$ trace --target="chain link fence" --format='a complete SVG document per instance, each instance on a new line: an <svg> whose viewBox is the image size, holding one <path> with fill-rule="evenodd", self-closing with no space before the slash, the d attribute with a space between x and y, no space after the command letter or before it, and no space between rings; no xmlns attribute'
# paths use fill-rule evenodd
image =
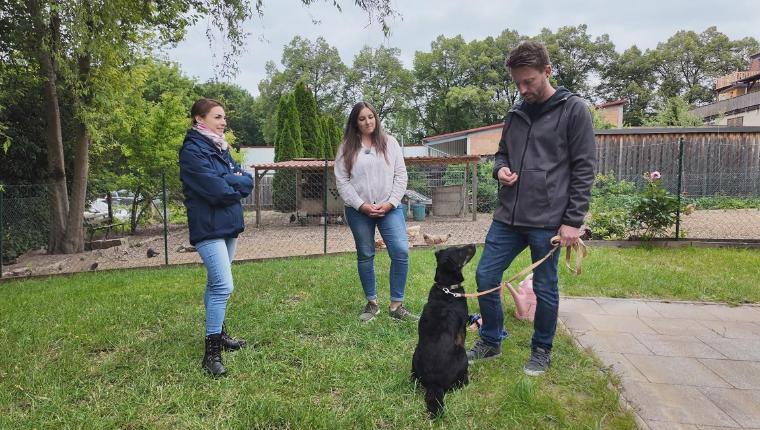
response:
<svg viewBox="0 0 760 430"><path fill-rule="evenodd" d="M5 185L0 192L0 245L3 266L0 271L5 277L21 267L33 274L41 274L169 264L196 263L201 261L189 241L182 193L165 188L139 191L119 190L89 190L84 233L87 252L73 256L45 256L49 232L50 200L47 185ZM681 195L683 212L678 223L682 239L760 240L760 148L756 142L718 142L691 140L662 139L648 142L600 142L597 149L598 171L643 186L645 172L660 171L664 187L675 196ZM343 214L344 205L335 186L332 161L312 160L308 167L294 165L284 168L269 165L256 170L256 188L252 195L243 200L246 228L239 238L236 259L243 260L354 251L354 241ZM497 183L492 177L493 161L478 162L478 157L423 159L407 159L408 188L403 201L411 246L444 245L483 242L496 204ZM378 233L377 248L383 247ZM472 174L476 164L479 172Z"/></svg>
<svg viewBox="0 0 760 430"><path fill-rule="evenodd" d="M680 198L680 208L676 224L671 230L671 238L760 241L760 143L749 140L718 140L681 138L677 139L601 142L597 147L598 173L614 175L617 180L630 182L641 190L647 180L647 174L657 171L661 174L661 183L668 192Z"/></svg>

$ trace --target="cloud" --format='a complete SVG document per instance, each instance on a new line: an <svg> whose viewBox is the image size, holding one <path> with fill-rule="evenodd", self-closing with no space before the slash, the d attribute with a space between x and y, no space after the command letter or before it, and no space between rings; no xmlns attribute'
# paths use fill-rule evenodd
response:
<svg viewBox="0 0 760 430"><path fill-rule="evenodd" d="M748 12L756 9L756 0L734 0L728 6L707 0L640 1L562 0L554 2L477 0L396 1L392 4L404 18L391 21L391 37L385 38L379 25L369 23L367 14L354 6L352 1L341 1L343 12L339 13L329 2L317 2L307 8L298 0L270 0L264 2L263 19L256 18L245 24L250 34L246 51L238 60L240 72L232 81L256 95L258 82L265 78L265 63L273 60L279 67L283 48L296 34L314 41L320 35L332 46L337 48L344 62L349 66L364 44L375 47L381 45L400 48L402 61L407 68L412 68L414 51L429 51L431 42L439 35L450 37L460 34L468 41L497 35L507 28L529 36L537 35L544 26L554 31L563 26L586 24L592 38L607 33L619 53L635 44L642 50L654 48L680 30L702 31L713 25L732 39L748 37L760 38L760 14ZM206 80L214 77L214 64L205 34L206 22L201 22L190 30L186 40L167 52L168 57L180 63L185 74Z"/></svg>

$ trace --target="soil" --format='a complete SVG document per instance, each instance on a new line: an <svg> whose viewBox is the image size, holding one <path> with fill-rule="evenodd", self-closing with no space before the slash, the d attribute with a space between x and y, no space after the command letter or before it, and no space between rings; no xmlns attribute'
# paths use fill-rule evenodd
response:
<svg viewBox="0 0 760 430"><path fill-rule="evenodd" d="M260 227L255 227L255 214L247 214L246 221L247 228L239 237L235 260L250 260L267 258L323 254L326 245L328 253L349 252L355 250L353 239L347 226L342 225L340 217L328 223L326 243L324 238L325 226L320 224L318 218L303 220L293 220L289 214L263 212ZM108 248L67 255L47 255L44 249L31 251L19 257L15 264L3 266L3 278L153 266L165 265L165 255L162 228L143 229L138 234L121 238L121 245ZM712 239L760 240L760 209L742 209L738 210L701 210L683 217L682 228L687 238ZM475 243L483 243L492 219L490 214L479 214L475 222L469 214L466 218L430 217L421 222L408 220L407 227L420 226L420 233L409 241L412 247L428 247L423 238L423 233L430 235L449 236L444 245ZM190 247L186 226L170 226L168 233L168 264L201 263L200 258L196 252L186 252L185 248ZM149 249L157 253L154 257L148 257Z"/></svg>

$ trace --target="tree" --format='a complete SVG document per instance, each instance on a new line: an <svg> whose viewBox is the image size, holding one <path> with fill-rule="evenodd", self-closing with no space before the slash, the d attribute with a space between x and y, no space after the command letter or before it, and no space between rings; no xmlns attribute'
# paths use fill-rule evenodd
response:
<svg viewBox="0 0 760 430"><path fill-rule="evenodd" d="M414 85L416 114L424 129L422 134L436 134L493 124L501 120L517 98L518 94L508 70L503 66L505 57L524 37L513 31L505 30L496 38L489 37L481 41L475 40L467 43L459 36L450 39L440 36L432 43L430 53L420 52L415 53L414 74L416 81ZM407 121L417 121L407 114L400 116Z"/></svg>
<svg viewBox="0 0 760 430"><path fill-rule="evenodd" d="M263 125L264 140L271 140L276 132L271 115L280 96L292 90L300 80L304 80L306 85L310 90L319 110L333 114L341 114L345 109L347 104L342 94L345 86L344 78L347 74L347 68L342 61L336 48L329 45L323 38L319 37L314 42L296 35L284 49L281 61L284 68L281 72L273 62L268 62L266 66L267 77L259 83L259 97L256 104L257 117Z"/></svg>
<svg viewBox="0 0 760 430"><path fill-rule="evenodd" d="M644 124L650 113L653 101L656 84L653 72L653 64L649 55L645 55L634 45L612 60L605 69L602 76L602 82L597 89L597 96L609 100L625 100L623 119L624 124L630 126L640 126Z"/></svg>
<svg viewBox="0 0 760 430"><path fill-rule="evenodd" d="M275 162L286 161L303 156L303 145L301 141L301 133L300 122L294 95L292 94L286 94L281 96L276 115L278 128L277 137L275 141Z"/></svg>
<svg viewBox="0 0 760 430"><path fill-rule="evenodd" d="M414 78L411 72L404 68L399 58L401 51L397 48L388 48L381 46L375 49L365 45L360 52L356 55L347 79L347 91L350 99L356 101L362 100L374 105L380 118L384 119L391 118L396 113L407 106L412 93L412 86Z"/></svg>
<svg viewBox="0 0 760 430"><path fill-rule="evenodd" d="M416 52L414 62L415 88L415 107L427 134L437 134L470 128L479 122L473 115L472 106L480 101L490 98L490 94L485 94L486 90L473 85L473 71L469 63L472 59L467 44L461 36L447 38L441 35L432 43L430 52Z"/></svg>
<svg viewBox="0 0 760 430"><path fill-rule="evenodd" d="M300 142L300 132L299 119L294 94L281 96L277 117L277 122L280 126L275 144L275 161L286 161L303 156L303 148ZM286 212L296 210L296 180L295 171L285 169L275 171L273 182L273 202L276 210Z"/></svg>
<svg viewBox="0 0 760 430"><path fill-rule="evenodd" d="M303 147L303 156L311 158L322 158L324 151L323 145L325 140L322 134L317 106L312 94L306 87L304 81L299 81L294 90L294 97L299 119L301 140Z"/></svg>
<svg viewBox="0 0 760 430"><path fill-rule="evenodd" d="M714 82L718 77L731 72L745 69L748 57L759 49L758 40L751 37L733 41L714 27L710 27L698 35L695 31L679 31L665 42L658 44L656 49L650 52L654 66L654 71L658 81L660 100L666 100L681 95L689 105L714 102Z"/></svg>
<svg viewBox="0 0 760 430"><path fill-rule="evenodd" d="M702 125L702 119L689 113L689 105L686 100L681 97L676 96L671 98L666 101L663 107L651 120L647 121L646 125L651 126L682 127L690 127Z"/></svg>
<svg viewBox="0 0 760 430"><path fill-rule="evenodd" d="M253 96L245 89L237 85L228 83L210 81L198 86L197 91L204 97L215 99L219 101L224 105L228 128L236 135L236 147L244 146L263 145L264 141L254 110L255 101Z"/></svg>
<svg viewBox="0 0 760 430"><path fill-rule="evenodd" d="M328 159L335 159L336 153L342 137L342 130L338 127L334 118L329 115L324 115L321 119L323 134L325 140L323 146L325 150L324 157Z"/></svg>
<svg viewBox="0 0 760 430"><path fill-rule="evenodd" d="M25 2L9 1L0 3L3 35L0 55L6 56L8 52L21 52L25 60L34 66L44 82L44 116L46 124L49 187L51 199L51 223L48 253L71 253L83 250L83 217L89 168L89 150L97 133L91 118L108 109L101 105L106 95L119 90L112 84L119 83L118 71L129 65L137 54L156 45L181 40L187 26L204 16L210 16L212 25L225 35L232 52L223 54L225 69L234 71L234 59L244 45L245 33L241 24L255 11L261 13L264 0L256 0L255 5L245 0L200 2L189 0L178 0L134 2L125 0L103 2L63 0L30 0ZM62 135L60 93L63 89L71 90L72 98L75 149L73 175L67 175L64 159L64 139ZM394 14L387 0L356 0L355 4L371 14L375 12L386 31L385 17ZM71 181L70 191L67 183L69 177ZM312 0L301 0L306 5Z"/></svg>
<svg viewBox="0 0 760 430"><path fill-rule="evenodd" d="M103 137L98 139L99 143L91 148L90 155L92 167L89 179L89 188L105 192L117 189L129 189L134 195L130 215L130 230L135 233L143 216L152 212L152 202L161 196L162 186L161 175L165 174L169 195L178 198L181 194L177 154L182 144L184 135L190 123L187 117L187 107L199 97L195 92L195 83L183 75L176 64L159 62L147 59L130 68L126 75L129 86L123 88L123 92L114 96L113 107L106 116L99 117L96 124L98 131Z"/></svg>
<svg viewBox="0 0 760 430"><path fill-rule="evenodd" d="M602 75L605 68L615 57L614 46L606 33L592 41L591 37L587 32L587 25L583 24L578 26L570 26L560 27L555 34L545 27L537 37L545 43L553 68L553 76L556 80L557 84L563 86L587 99L593 94L588 82L592 79Z"/></svg>

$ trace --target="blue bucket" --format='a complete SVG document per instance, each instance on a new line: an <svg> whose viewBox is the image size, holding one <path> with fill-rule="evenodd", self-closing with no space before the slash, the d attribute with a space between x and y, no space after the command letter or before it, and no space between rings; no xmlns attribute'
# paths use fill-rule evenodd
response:
<svg viewBox="0 0 760 430"><path fill-rule="evenodd" d="M413 203L411 207L412 207L413 219L416 221L423 221L425 218L425 205L422 203Z"/></svg>

